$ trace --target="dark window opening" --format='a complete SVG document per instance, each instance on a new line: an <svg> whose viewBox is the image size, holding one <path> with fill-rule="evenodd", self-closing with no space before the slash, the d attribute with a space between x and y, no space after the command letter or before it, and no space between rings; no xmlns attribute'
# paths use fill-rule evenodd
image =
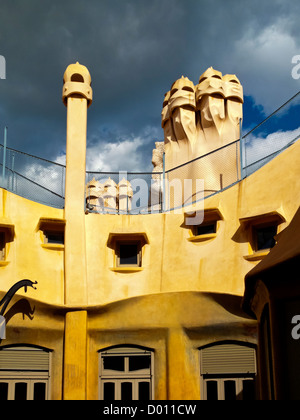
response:
<svg viewBox="0 0 300 420"><path fill-rule="evenodd" d="M104 400L109 401L114 401L115 399L115 384L111 382L106 382L108 383L104 383L104 396L103 394Z"/></svg>
<svg viewBox="0 0 300 420"><path fill-rule="evenodd" d="M212 223L195 226L195 235L197 236L216 233L217 225L217 223L216 222L212 222Z"/></svg>
<svg viewBox="0 0 300 420"><path fill-rule="evenodd" d="M244 380L243 383L243 400L246 401L254 401L255 399L255 381L251 380Z"/></svg>
<svg viewBox="0 0 300 420"><path fill-rule="evenodd" d="M21 382L15 384L15 400L22 401L28 400L27 399L27 383Z"/></svg>
<svg viewBox="0 0 300 420"><path fill-rule="evenodd" d="M149 369L150 367L151 361L151 357L149 356L129 356L129 371L134 371L144 369Z"/></svg>
<svg viewBox="0 0 300 420"><path fill-rule="evenodd" d="M150 401L150 383L148 382L139 382L139 400L142 401Z"/></svg>
<svg viewBox="0 0 300 420"><path fill-rule="evenodd" d="M45 242L49 244L58 244L63 245L64 243L64 232L62 231L58 232L50 231L46 231L45 234Z"/></svg>
<svg viewBox="0 0 300 420"><path fill-rule="evenodd" d="M132 383L130 382L124 382L122 383L121 384L121 400L124 401L132 401Z"/></svg>
<svg viewBox="0 0 300 420"><path fill-rule="evenodd" d="M74 73L71 77L71 81L73 82L77 82L84 83L84 79L83 76L77 73Z"/></svg>
<svg viewBox="0 0 300 420"><path fill-rule="evenodd" d="M46 399L46 383L42 382L37 382L35 383L34 384L34 395L33 399L39 401L45 401Z"/></svg>
<svg viewBox="0 0 300 420"><path fill-rule="evenodd" d="M254 228L256 239L256 251L273 248L275 246L276 242L274 238L276 236L277 232L277 225L270 225L272 226L258 227Z"/></svg>
<svg viewBox="0 0 300 420"><path fill-rule="evenodd" d="M225 381L224 385L225 393L225 400L231 401L235 401L237 396L236 393L236 383L235 381L227 380L229 381Z"/></svg>
<svg viewBox="0 0 300 420"><path fill-rule="evenodd" d="M120 242L118 252L119 253L118 258L118 262L120 266L141 266L140 251L140 245L139 243L127 244L121 244Z"/></svg>
<svg viewBox="0 0 300 420"><path fill-rule="evenodd" d="M103 368L106 370L113 370L123 372L125 369L124 361L124 357L122 356L110 356L106 357L103 357Z"/></svg>
<svg viewBox="0 0 300 420"><path fill-rule="evenodd" d="M5 258L5 243L6 245L5 238L5 234L4 232L0 232L0 260L4 260Z"/></svg>
<svg viewBox="0 0 300 420"><path fill-rule="evenodd" d="M6 401L8 398L8 383L0 383L0 401Z"/></svg>
<svg viewBox="0 0 300 420"><path fill-rule="evenodd" d="M207 387L207 400L210 401L218 401L218 385L217 381L207 381L206 385Z"/></svg>

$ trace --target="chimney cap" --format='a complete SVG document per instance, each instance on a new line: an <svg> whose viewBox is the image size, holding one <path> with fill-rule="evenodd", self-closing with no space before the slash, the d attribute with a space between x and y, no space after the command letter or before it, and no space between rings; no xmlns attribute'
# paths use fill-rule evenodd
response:
<svg viewBox="0 0 300 420"><path fill-rule="evenodd" d="M64 82L63 89L63 93L62 95L63 101L67 106L67 99L69 96L76 95L82 96L84 98L88 100L88 106L90 106L92 99L91 77L88 69L83 65L79 64L79 61L74 64L70 64L67 68L64 74L63 81Z"/></svg>

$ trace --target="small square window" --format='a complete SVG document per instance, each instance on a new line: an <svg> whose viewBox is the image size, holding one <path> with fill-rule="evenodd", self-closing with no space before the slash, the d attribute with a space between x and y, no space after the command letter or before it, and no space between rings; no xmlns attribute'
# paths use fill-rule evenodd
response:
<svg viewBox="0 0 300 420"><path fill-rule="evenodd" d="M45 243L50 244L56 244L63 245L64 243L64 232L62 231L44 231L44 233Z"/></svg>
<svg viewBox="0 0 300 420"><path fill-rule="evenodd" d="M135 242L127 243L119 242L117 245L117 266L126 266L141 267L141 246L140 242Z"/></svg>
<svg viewBox="0 0 300 420"><path fill-rule="evenodd" d="M270 226L266 226L254 227L254 231L256 246L256 251L273 248L275 246L276 242L274 237L276 236L277 232L277 225L268 225Z"/></svg>

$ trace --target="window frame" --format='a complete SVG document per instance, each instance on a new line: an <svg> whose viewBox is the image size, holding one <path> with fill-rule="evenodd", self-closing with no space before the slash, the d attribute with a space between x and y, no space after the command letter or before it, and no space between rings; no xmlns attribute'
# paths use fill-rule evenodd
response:
<svg viewBox="0 0 300 420"><path fill-rule="evenodd" d="M274 236L275 246L276 242L275 237L278 233L278 222L274 221L273 222L269 222L257 224L253 224L252 226L251 239L251 245L253 252L259 252L268 251L273 248L271 247L267 247L259 248L258 245L258 231L269 227L276 227L276 232Z"/></svg>
<svg viewBox="0 0 300 420"><path fill-rule="evenodd" d="M64 236L64 229L59 230L55 229L48 229L43 231L44 239L44 244L46 244L49 246L54 246L59 245L64 246L65 239ZM63 241L52 242L51 240L49 243L49 236L52 235L61 235L59 234L63 234Z"/></svg>
<svg viewBox="0 0 300 420"><path fill-rule="evenodd" d="M255 388L256 390L257 368L257 351L256 346L250 343L246 343L241 341L229 340L214 343L206 345L198 349L199 351L200 378L201 400L207 400L207 382L212 381L218 382L217 383L218 400L225 400L225 387L224 383L227 381L235 381L236 385L236 392L237 400L242 398L238 398L243 390L243 381L248 380L253 380ZM252 368L246 371L244 365L241 372L234 363L231 367L225 364L224 366L222 363L222 369L218 372L218 367L220 366L220 362L211 364L212 356L210 355L208 360L213 368L211 371L207 371L207 365L204 369L204 351L209 348L218 350L225 345L230 345L238 349L238 347L251 349L254 351L253 356L254 363ZM228 353L228 348L224 356L226 361L226 353ZM247 355L248 362L249 364L249 355ZM227 368L232 371L231 372L227 371ZM228 360L230 360L229 356Z"/></svg>
<svg viewBox="0 0 300 420"><path fill-rule="evenodd" d="M3 247L0 248L0 266L5 266L9 263L8 258L9 250L10 246L8 244L14 240L15 233L15 229L14 225L6 221L3 221L0 225L0 233L3 234Z"/></svg>
<svg viewBox="0 0 300 420"><path fill-rule="evenodd" d="M122 273L130 273L139 272L144 269L145 258L147 262L149 257L146 245L149 245L149 240L147 234L144 232L110 232L107 242L107 247L111 249L110 260L110 265L109 269L112 271ZM139 254L138 259L138 264L119 265L119 258L118 256L120 253L118 244L132 244L134 243L139 244L138 247Z"/></svg>
<svg viewBox="0 0 300 420"><path fill-rule="evenodd" d="M99 400L104 400L104 383L113 383L114 385L115 401L121 401L121 389L122 383L132 383L132 400L138 400L139 388L139 383L149 383L149 400L153 400L154 392L154 383L153 379L154 365L154 351L146 348L123 346L125 347L115 347L99 351L99 391ZM146 369L141 369L133 371L129 371L129 357L140 356L145 356L145 355L150 357L150 367ZM124 357L124 371L117 371L106 369L104 369L104 364L103 359L106 357L117 357L115 356Z"/></svg>
<svg viewBox="0 0 300 420"><path fill-rule="evenodd" d="M41 244L43 248L55 250L64 250L65 238L65 226L67 220L63 219L40 218L37 229L40 233L41 237ZM58 243L48 241L48 234L59 234L63 233L64 237L63 243L57 242Z"/></svg>
<svg viewBox="0 0 300 420"><path fill-rule="evenodd" d="M246 261L255 262L261 260L269 253L271 248L266 248L258 250L257 240L257 236L255 232L256 229L272 226L277 226L277 231L276 235L278 235L282 229L282 225L287 221L281 212L277 211L273 211L268 213L245 217L239 219L241 227L245 240L248 244L248 254L243 257ZM276 242L276 236L275 239Z"/></svg>
<svg viewBox="0 0 300 420"><path fill-rule="evenodd" d="M188 241L193 242L203 242L211 240L216 238L221 225L221 222L225 220L220 209L218 208L209 208L204 210L203 217L201 217L201 211L198 215L199 219L203 219L201 223L194 225L190 226L187 221L191 217L190 213L185 213L185 220L184 225L189 228L189 234ZM214 232L210 233L198 233L198 227L211 226L209 225L214 225ZM197 210L194 214L194 217L197 216Z"/></svg>
<svg viewBox="0 0 300 420"><path fill-rule="evenodd" d="M202 378L203 400L207 401L207 382L217 382L217 387L218 401L226 401L225 394L225 383L230 381L235 382L236 396L236 400L243 400L242 396L243 390L243 381L252 381L255 388L255 375L253 374L251 375L244 375L246 376L241 375L223 376L213 377L208 375Z"/></svg>
<svg viewBox="0 0 300 420"><path fill-rule="evenodd" d="M37 383L45 383L45 400L50 400L51 390L51 368L52 354L51 350L37 346L27 345L9 345L0 347L1 351L13 351L15 354L12 359L18 363L16 367L11 366L11 361L8 361L7 369L3 368L0 371L0 383L8 383L8 389L7 400L14 400L15 396L15 385L18 383L27 383L26 400L33 400L34 394L34 385ZM27 366L28 369L21 367L20 365L24 364L24 352L30 352L33 356L37 352L43 352L47 353L47 369L40 369ZM20 360L17 359L18 351L23 352L20 355Z"/></svg>
<svg viewBox="0 0 300 420"><path fill-rule="evenodd" d="M212 221L208 221L201 223L203 224L193 226L193 233L195 237L202 236L215 235L217 234L218 226L218 221L216 220L210 220ZM213 226L213 232L207 232L199 233L198 230L199 229L207 227L208 226Z"/></svg>
<svg viewBox="0 0 300 420"><path fill-rule="evenodd" d="M32 378L19 376L21 377L10 376L9 374L5 377L0 377L0 383L4 383L8 384L7 401L15 400L15 385L19 383L26 383L27 385L26 396L26 400L34 400L34 385L38 383L45 383L45 400L49 400L49 380L42 376L36 375Z"/></svg>

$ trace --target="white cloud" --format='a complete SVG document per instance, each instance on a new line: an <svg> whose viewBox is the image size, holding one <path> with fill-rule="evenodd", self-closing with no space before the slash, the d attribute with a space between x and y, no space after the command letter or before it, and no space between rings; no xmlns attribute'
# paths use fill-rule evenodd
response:
<svg viewBox="0 0 300 420"><path fill-rule="evenodd" d="M265 137L257 136L251 134L246 137L244 145L244 166L250 165L263 159L279 151L291 143L299 139L300 137L300 127L296 129L288 131L279 131L271 133ZM258 162L257 167L253 165L253 170L258 169L260 164Z"/></svg>
<svg viewBox="0 0 300 420"><path fill-rule="evenodd" d="M142 153L137 152L138 148L143 145L143 140L140 136L135 138L123 140L117 143L106 143L108 144L99 143L91 147L87 148L87 170L89 171L106 172L122 170L127 171L142 171L145 166Z"/></svg>
<svg viewBox="0 0 300 420"><path fill-rule="evenodd" d="M86 170L92 172L116 172L120 171L135 172L152 172L153 167L151 163L152 157L150 151L148 156L144 154L143 146L150 144L149 138L153 144L153 148L155 148L155 140L149 131L149 126L144 130L145 136L139 136L124 139L117 142L111 142L105 143L101 141L94 140L93 145L87 147L86 154ZM64 153L57 156L53 161L61 165L66 165L66 155ZM35 172L37 172L42 168L35 168Z"/></svg>

